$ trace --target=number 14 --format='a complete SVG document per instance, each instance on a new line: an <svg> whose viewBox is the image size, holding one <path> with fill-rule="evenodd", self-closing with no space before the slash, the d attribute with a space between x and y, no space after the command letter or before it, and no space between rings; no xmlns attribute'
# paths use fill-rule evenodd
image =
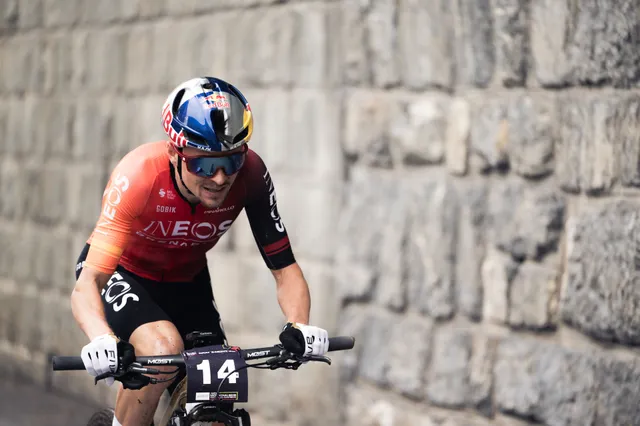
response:
<svg viewBox="0 0 640 426"><path fill-rule="evenodd" d="M217 373L217 378L221 380L225 379L225 377L235 370L235 364L233 359L227 359L220 368ZM211 377L210 364L209 360L204 360L199 364L197 365L197 369L203 372L203 384L207 385L211 384ZM228 377L228 382L232 384L236 383L239 376L239 372L235 372Z"/></svg>

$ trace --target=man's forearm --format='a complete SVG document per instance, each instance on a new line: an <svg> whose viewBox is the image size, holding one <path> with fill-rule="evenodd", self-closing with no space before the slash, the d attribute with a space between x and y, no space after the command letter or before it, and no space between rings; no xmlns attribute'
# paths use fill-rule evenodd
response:
<svg viewBox="0 0 640 426"><path fill-rule="evenodd" d="M274 273L277 284L277 295L279 304L288 322L293 322L309 324L310 300L310 295L308 286L302 272L296 263Z"/></svg>
<svg viewBox="0 0 640 426"><path fill-rule="evenodd" d="M96 284L89 282L78 282L71 295L71 306L74 317L86 335L91 340L98 336L105 334L113 333L107 322L105 316L101 298Z"/></svg>

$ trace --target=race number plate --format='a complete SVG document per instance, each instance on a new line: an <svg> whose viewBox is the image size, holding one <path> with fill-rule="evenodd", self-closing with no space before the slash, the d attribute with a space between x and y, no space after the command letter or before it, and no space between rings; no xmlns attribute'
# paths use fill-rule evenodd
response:
<svg viewBox="0 0 640 426"><path fill-rule="evenodd" d="M187 403L199 403L211 401L238 402L248 402L248 382L246 364L240 352L225 346L216 345L197 348L183 352L187 373ZM218 394L218 387L222 381L223 383Z"/></svg>

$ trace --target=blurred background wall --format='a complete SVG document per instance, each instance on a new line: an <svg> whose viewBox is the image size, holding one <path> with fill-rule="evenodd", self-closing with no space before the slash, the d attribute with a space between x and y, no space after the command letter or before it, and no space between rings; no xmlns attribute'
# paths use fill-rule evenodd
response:
<svg viewBox="0 0 640 426"><path fill-rule="evenodd" d="M637 0L354 0L332 1L218 0L4 0L0 1L0 371L4 377L29 381L112 405L113 389L94 385L86 372L50 374L48 354L78 354L86 339L72 318L69 301L76 257L98 218L101 194L112 166L132 147L163 138L159 111L168 92L181 81L200 75L215 75L238 85L250 101L256 120L252 148L264 157L276 184L281 213L312 291L312 322L337 334L355 334L358 351L334 356L335 366L306 366L298 372L252 372L250 405L258 424L313 425L506 425L539 424L640 425L640 284L638 244L640 237L640 7ZM283 318L276 301L273 281L256 248L243 215L210 255L215 294L231 341L244 347L275 343Z"/></svg>

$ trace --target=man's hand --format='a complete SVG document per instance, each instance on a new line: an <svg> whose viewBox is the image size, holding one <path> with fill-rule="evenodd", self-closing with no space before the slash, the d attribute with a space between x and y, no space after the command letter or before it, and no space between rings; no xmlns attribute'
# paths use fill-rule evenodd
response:
<svg viewBox="0 0 640 426"><path fill-rule="evenodd" d="M299 323L287 323L284 328L279 337L285 349L297 355L323 355L328 350L329 342L327 331L321 328Z"/></svg>
<svg viewBox="0 0 640 426"><path fill-rule="evenodd" d="M81 352L81 357L88 373L94 377L108 372L115 373L118 366L118 342L114 335L110 334L105 334L95 338L88 344L84 346ZM114 378L110 377L106 379L106 383L110 386L114 383Z"/></svg>

